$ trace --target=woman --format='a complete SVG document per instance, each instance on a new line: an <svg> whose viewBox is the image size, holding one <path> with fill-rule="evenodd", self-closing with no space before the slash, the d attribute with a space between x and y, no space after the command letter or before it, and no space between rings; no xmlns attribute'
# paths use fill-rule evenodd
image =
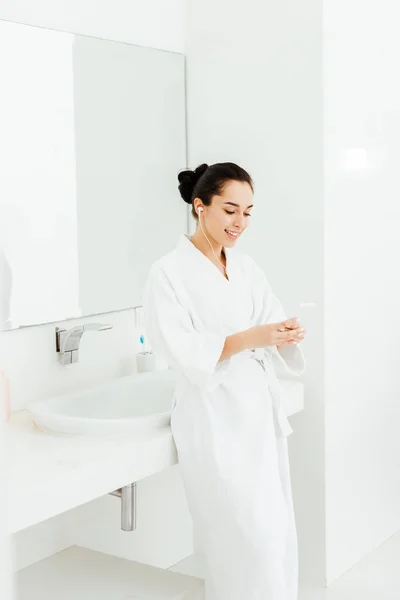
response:
<svg viewBox="0 0 400 600"><path fill-rule="evenodd" d="M296 344L304 338L304 328L294 319L286 320L282 307L273 294L261 270L249 256L233 248L248 225L253 201L253 183L248 173L234 163L219 163L211 166L201 165L195 171L187 170L179 174L179 191L184 201L190 204L198 226L192 238L183 234L176 249L156 262L150 270L144 299L147 333L155 352L161 355L180 376L175 392L175 403L171 418L171 428L177 449L189 507L206 565L206 600L296 600L298 583L297 538L292 500L286 436L293 432L282 407L282 390L275 373L275 365L293 374L301 374L304 369L303 354Z"/></svg>

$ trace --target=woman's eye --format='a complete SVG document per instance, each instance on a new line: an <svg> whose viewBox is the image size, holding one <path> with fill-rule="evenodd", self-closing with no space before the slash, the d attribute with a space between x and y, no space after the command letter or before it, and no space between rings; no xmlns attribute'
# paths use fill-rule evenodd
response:
<svg viewBox="0 0 400 600"><path fill-rule="evenodd" d="M231 214L230 215L235 213L235 211L229 211L225 209L225 211L227 214ZM244 216L249 217L251 217L251 214L246 214L245 212Z"/></svg>

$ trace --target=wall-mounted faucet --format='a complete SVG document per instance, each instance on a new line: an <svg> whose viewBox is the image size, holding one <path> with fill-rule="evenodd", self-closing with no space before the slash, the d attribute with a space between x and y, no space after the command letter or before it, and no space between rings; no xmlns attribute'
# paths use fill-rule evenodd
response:
<svg viewBox="0 0 400 600"><path fill-rule="evenodd" d="M59 352L61 364L65 365L78 362L79 354L79 346L82 335L86 331L101 331L111 329L112 325L96 323L90 323L84 325L72 327L68 330L61 329L57 327L56 330L56 351Z"/></svg>

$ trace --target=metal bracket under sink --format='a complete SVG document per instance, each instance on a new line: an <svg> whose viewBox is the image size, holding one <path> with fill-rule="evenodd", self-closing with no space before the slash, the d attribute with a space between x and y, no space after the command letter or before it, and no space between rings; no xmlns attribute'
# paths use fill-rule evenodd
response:
<svg viewBox="0 0 400 600"><path fill-rule="evenodd" d="M136 530L137 502L137 493L136 482L109 493L121 499L121 529L128 532Z"/></svg>

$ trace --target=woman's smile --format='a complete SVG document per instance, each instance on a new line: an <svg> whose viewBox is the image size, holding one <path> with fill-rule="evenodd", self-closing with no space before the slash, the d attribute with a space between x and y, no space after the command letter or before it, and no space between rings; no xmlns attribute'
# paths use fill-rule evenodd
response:
<svg viewBox="0 0 400 600"><path fill-rule="evenodd" d="M225 231L229 239L236 240L240 234L240 232L235 232L231 230L225 229Z"/></svg>

